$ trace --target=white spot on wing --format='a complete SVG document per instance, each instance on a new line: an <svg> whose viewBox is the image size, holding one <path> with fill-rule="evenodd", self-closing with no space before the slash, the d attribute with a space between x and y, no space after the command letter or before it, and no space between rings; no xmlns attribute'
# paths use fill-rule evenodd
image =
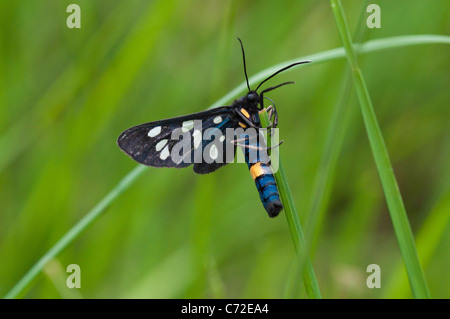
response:
<svg viewBox="0 0 450 319"><path fill-rule="evenodd" d="M169 139L164 139L162 140L156 144L156 151L159 151L167 144L168 140Z"/></svg>
<svg viewBox="0 0 450 319"><path fill-rule="evenodd" d="M153 128L149 131L148 132L148 136L150 137L154 137L160 133L161 133L161 126L157 126Z"/></svg>
<svg viewBox="0 0 450 319"><path fill-rule="evenodd" d="M195 130L193 134L194 142L193 140L194 144L194 148L197 149L201 143L202 139L201 131L199 130Z"/></svg>
<svg viewBox="0 0 450 319"><path fill-rule="evenodd" d="M161 130L161 126L158 126L153 128L148 132L148 136L150 137L154 137L158 135L159 133L160 135Z"/></svg>
<svg viewBox="0 0 450 319"><path fill-rule="evenodd" d="M210 156L213 160L217 159L218 155L218 150L215 144L213 144L210 149Z"/></svg>
<svg viewBox="0 0 450 319"><path fill-rule="evenodd" d="M213 120L214 123L217 124L222 122L222 117L220 116L216 116Z"/></svg>
<svg viewBox="0 0 450 319"><path fill-rule="evenodd" d="M225 140L225 136L223 135L221 135L219 139L220 142L223 142Z"/></svg>
<svg viewBox="0 0 450 319"><path fill-rule="evenodd" d="M186 132L190 130L194 127L194 121L192 120L188 120L190 121L184 121L182 125L182 132Z"/></svg>
<svg viewBox="0 0 450 319"><path fill-rule="evenodd" d="M170 154L168 144L162 151L160 155L160 157L163 161L164 160L168 158Z"/></svg>

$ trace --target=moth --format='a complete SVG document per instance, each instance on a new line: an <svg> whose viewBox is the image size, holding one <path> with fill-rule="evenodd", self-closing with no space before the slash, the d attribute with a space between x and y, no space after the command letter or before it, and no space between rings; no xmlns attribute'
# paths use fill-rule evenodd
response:
<svg viewBox="0 0 450 319"><path fill-rule="evenodd" d="M255 91L250 88L246 67L245 53L242 41L238 38L241 47L245 77L248 90L247 94L236 100L230 105L182 116L146 123L129 128L120 134L117 141L119 148L138 163L154 167L164 167L183 168L192 165L195 173L202 174L211 173L230 162L224 158L233 158L237 146L243 149L245 159L260 196L261 202L270 217L276 217L283 208L279 193L267 153L268 148L263 138L259 138L262 129L259 117L259 112L264 109L264 94L270 91L292 82L287 82L267 88L258 93L260 86L276 75L294 66L311 62L305 61L293 63L277 71L259 83ZM278 114L272 100L272 104L268 109L270 124L267 129L276 128L278 123ZM253 129L252 133L247 133Z"/></svg>

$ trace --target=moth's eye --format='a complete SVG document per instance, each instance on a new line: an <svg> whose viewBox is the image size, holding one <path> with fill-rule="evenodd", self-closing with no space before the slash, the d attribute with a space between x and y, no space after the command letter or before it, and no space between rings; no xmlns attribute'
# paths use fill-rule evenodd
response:
<svg viewBox="0 0 450 319"><path fill-rule="evenodd" d="M256 99L256 95L253 93L251 93L247 95L247 100L251 101L255 101Z"/></svg>

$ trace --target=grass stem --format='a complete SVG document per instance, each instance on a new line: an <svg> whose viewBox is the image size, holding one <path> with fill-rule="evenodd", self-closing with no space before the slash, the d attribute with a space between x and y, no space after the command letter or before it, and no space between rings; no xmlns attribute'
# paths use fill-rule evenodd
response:
<svg viewBox="0 0 450 319"><path fill-rule="evenodd" d="M429 290L419 260L413 236L400 192L383 138L362 72L358 65L357 58L340 0L330 0L331 5L342 41L345 49L347 58L352 70L353 82L355 86L371 148L384 192L391 218L408 276L414 298L430 298Z"/></svg>
<svg viewBox="0 0 450 319"><path fill-rule="evenodd" d="M322 299L321 294L312 264L308 254L303 231L301 226L300 221L290 189L288 184L286 174L280 158L278 161L278 171L274 173L275 178L283 205L285 214L299 262L299 268L302 275L305 288L308 298L313 299ZM264 110L259 113L263 128L269 126L270 122L267 112Z"/></svg>
<svg viewBox="0 0 450 319"><path fill-rule="evenodd" d="M56 256L77 238L85 230L95 221L98 219L105 210L121 193L127 189L146 168L147 166L139 165L124 177L103 199L76 224L67 232L63 236L60 240L41 257L37 262L16 284L5 296L4 298L9 299L16 298L38 274L50 260Z"/></svg>

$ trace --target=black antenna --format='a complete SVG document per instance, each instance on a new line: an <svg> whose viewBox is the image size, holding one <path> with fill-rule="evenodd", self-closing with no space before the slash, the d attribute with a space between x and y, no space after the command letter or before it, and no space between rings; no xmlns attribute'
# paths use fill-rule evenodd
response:
<svg viewBox="0 0 450 319"><path fill-rule="evenodd" d="M243 58L244 72L246 80L246 82L249 92L251 91L249 84L247 73L246 66L245 54L243 45L241 40L238 36L237 38L239 41L241 46Z"/></svg>
<svg viewBox="0 0 450 319"><path fill-rule="evenodd" d="M288 82L282 83L278 85L264 89L260 94L261 96L264 93L268 92L275 89L288 84L293 84L296 82L290 81Z"/></svg>
<svg viewBox="0 0 450 319"><path fill-rule="evenodd" d="M262 84L276 75L294 66L301 64L309 63L312 61L304 61L300 62L297 62L287 66L279 70L261 82L258 86L255 91L257 91Z"/></svg>

